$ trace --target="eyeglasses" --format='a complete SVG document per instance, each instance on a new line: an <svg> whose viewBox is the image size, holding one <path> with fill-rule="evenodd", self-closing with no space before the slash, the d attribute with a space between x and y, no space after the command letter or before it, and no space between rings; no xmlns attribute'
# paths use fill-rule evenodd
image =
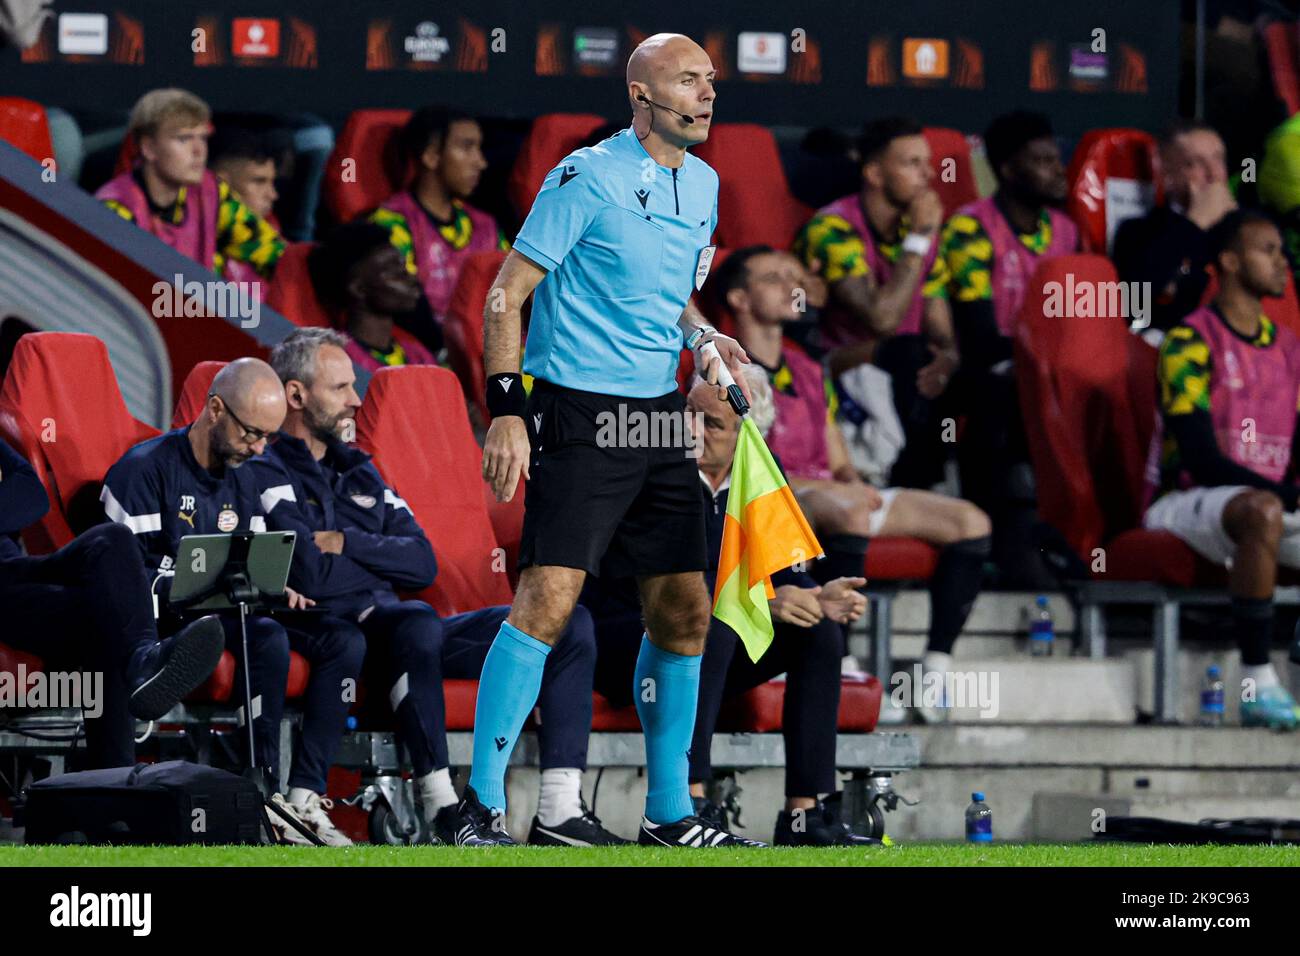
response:
<svg viewBox="0 0 1300 956"><path fill-rule="evenodd" d="M252 444L269 439L271 433L249 427L235 414L224 398L214 392L209 394L209 398L216 397L221 401L225 411L242 430L241 439L248 444Z"/></svg>

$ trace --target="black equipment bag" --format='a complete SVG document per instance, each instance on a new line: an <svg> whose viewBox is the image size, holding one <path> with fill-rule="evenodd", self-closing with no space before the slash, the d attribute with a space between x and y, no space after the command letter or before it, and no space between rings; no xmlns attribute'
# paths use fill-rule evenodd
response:
<svg viewBox="0 0 1300 956"><path fill-rule="evenodd" d="M1106 841L1179 844L1291 844L1300 843L1300 820L1275 818L1203 819L1196 823L1171 821L1158 818L1113 816L1107 818L1105 831L1095 834L1096 839Z"/></svg>
<svg viewBox="0 0 1300 956"><path fill-rule="evenodd" d="M253 782L226 771L184 761L168 762L64 774L43 779L25 788L25 843L131 844L258 844L263 808L261 794Z"/></svg>

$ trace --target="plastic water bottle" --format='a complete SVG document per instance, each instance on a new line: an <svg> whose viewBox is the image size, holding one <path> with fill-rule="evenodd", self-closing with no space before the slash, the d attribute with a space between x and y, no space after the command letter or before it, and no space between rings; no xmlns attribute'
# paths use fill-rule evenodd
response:
<svg viewBox="0 0 1300 956"><path fill-rule="evenodd" d="M1216 665L1210 665L1207 669L1205 677L1202 685L1199 723L1203 726L1221 726L1224 718L1224 682L1222 678L1220 668Z"/></svg>
<svg viewBox="0 0 1300 956"><path fill-rule="evenodd" d="M966 838L968 842L992 843L992 811L984 801L986 795L982 792L973 792L972 797L972 804L967 808L965 816Z"/></svg>
<svg viewBox="0 0 1300 956"><path fill-rule="evenodd" d="M1031 656L1052 656L1054 641L1054 625L1047 597L1040 594L1035 600L1036 608L1031 612L1030 637L1030 644Z"/></svg>

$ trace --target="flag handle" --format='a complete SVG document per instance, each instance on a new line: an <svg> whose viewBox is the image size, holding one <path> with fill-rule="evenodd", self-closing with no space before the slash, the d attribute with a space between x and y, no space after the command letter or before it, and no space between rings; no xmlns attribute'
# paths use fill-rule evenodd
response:
<svg viewBox="0 0 1300 956"><path fill-rule="evenodd" d="M714 343L710 340L699 347L699 351L702 355L717 359L718 373L718 384L726 389L728 400L738 415L743 417L749 412L750 406L742 391L736 383L729 369L722 360Z"/></svg>

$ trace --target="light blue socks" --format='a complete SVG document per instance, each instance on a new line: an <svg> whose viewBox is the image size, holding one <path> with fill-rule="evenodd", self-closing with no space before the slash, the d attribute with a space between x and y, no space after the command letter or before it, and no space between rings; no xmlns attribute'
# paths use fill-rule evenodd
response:
<svg viewBox="0 0 1300 956"><path fill-rule="evenodd" d="M636 709L644 731L647 765L648 788L645 815L653 824L673 823L694 813L689 791L689 750L693 736L702 656L683 656L659 649L644 635L635 668L634 689Z"/></svg>
<svg viewBox="0 0 1300 956"><path fill-rule="evenodd" d="M473 740L472 769L469 783L485 806L503 812L506 807L504 779L508 762L523 726L537 699L550 646L526 634L504 620L485 659L478 688Z"/></svg>

